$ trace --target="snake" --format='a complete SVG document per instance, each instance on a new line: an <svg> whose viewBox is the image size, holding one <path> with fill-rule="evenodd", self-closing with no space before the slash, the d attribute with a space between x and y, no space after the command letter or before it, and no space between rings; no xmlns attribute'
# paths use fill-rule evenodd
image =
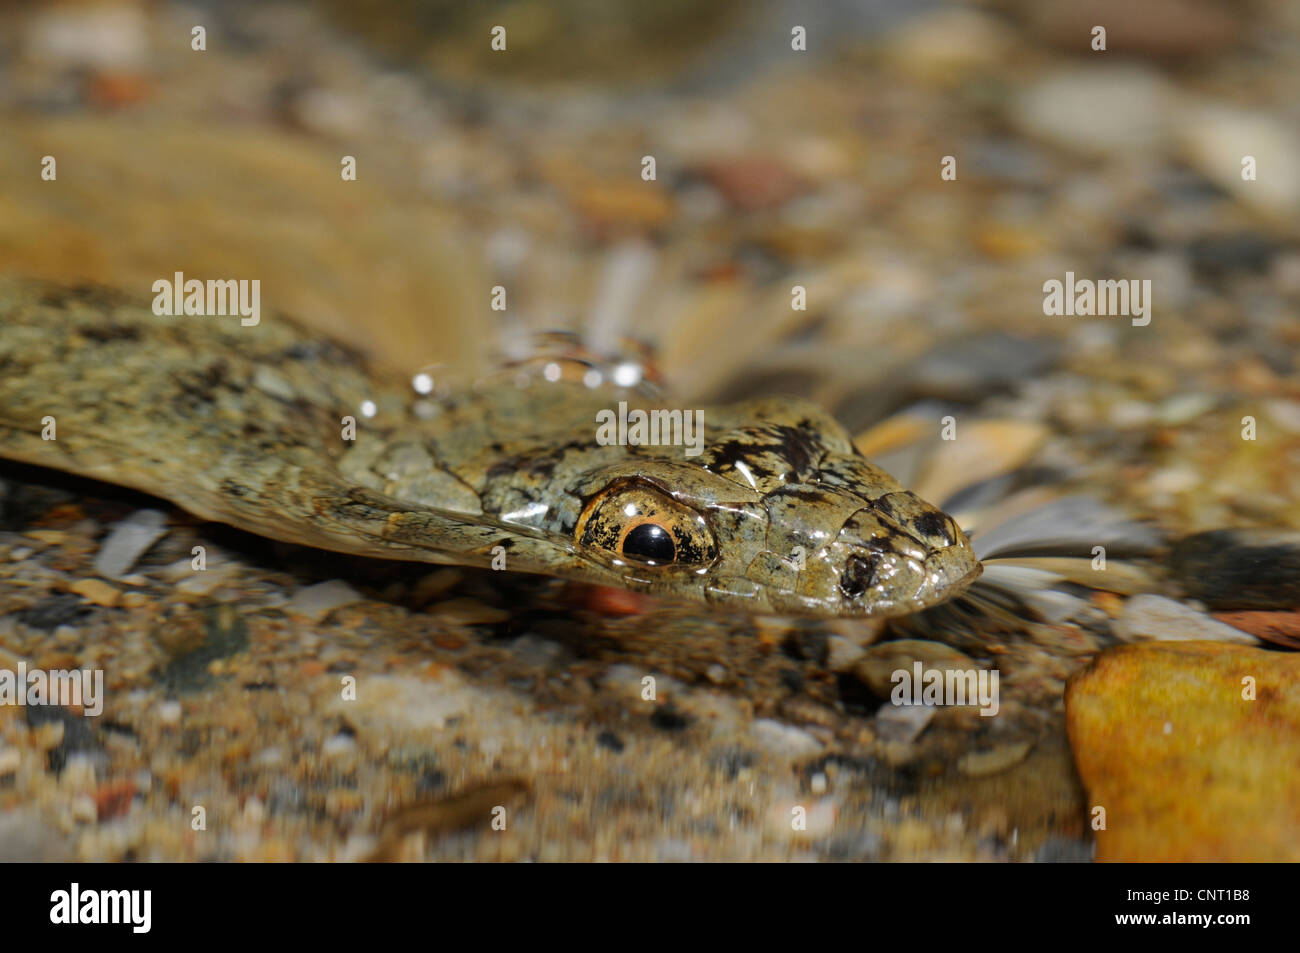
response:
<svg viewBox="0 0 1300 953"><path fill-rule="evenodd" d="M751 613L823 617L890 617L916 612L960 595L982 571L968 538L950 516L908 490L856 451L850 436L829 413L804 399L769 396L696 410L703 438L695 446L600 439L598 421L621 403L649 411L682 409L642 386L573 374L552 361L541 374L521 364L460 384L413 387L410 379L277 313L247 327L236 316L155 314L147 300L104 286L19 278L0 279L0 457L128 487L161 498L197 516L276 540L362 556L533 573Z"/></svg>

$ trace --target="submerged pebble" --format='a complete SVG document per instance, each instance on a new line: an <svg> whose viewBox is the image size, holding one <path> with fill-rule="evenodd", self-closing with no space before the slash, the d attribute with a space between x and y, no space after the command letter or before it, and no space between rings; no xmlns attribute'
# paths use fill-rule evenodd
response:
<svg viewBox="0 0 1300 953"><path fill-rule="evenodd" d="M143 509L138 510L116 523L96 556L94 565L97 572L106 578L117 579L128 573L138 560L159 539L166 534L166 514L158 510Z"/></svg>
<svg viewBox="0 0 1300 953"><path fill-rule="evenodd" d="M1259 641L1248 633L1218 621L1193 607L1162 596L1151 594L1140 594L1129 599L1120 616L1113 623L1114 633L1124 642L1135 642L1144 640L1167 641L1211 641L1255 645Z"/></svg>

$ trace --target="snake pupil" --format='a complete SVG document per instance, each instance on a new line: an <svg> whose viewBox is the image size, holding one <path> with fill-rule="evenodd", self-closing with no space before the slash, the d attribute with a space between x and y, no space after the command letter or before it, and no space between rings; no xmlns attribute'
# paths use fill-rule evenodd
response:
<svg viewBox="0 0 1300 953"><path fill-rule="evenodd" d="M622 550L624 555L648 561L667 563L675 559L676 549L672 536L658 524L644 523L633 528L624 539Z"/></svg>

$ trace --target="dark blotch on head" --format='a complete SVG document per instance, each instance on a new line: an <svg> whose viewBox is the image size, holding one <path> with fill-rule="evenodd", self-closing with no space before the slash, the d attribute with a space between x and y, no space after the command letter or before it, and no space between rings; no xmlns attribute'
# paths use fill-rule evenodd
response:
<svg viewBox="0 0 1300 953"><path fill-rule="evenodd" d="M840 588L845 597L851 599L858 598L876 582L876 574L881 558L880 554L872 553L866 556L860 555L850 556L840 580Z"/></svg>
<svg viewBox="0 0 1300 953"><path fill-rule="evenodd" d="M936 511L923 514L915 518L912 522L913 527L924 537L938 537L944 539L945 543L951 544L954 540L947 524L947 518L941 513Z"/></svg>

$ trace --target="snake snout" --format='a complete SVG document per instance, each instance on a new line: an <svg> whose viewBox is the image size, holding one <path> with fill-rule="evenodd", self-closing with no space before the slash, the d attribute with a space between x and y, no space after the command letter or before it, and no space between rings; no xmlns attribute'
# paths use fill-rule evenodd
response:
<svg viewBox="0 0 1300 953"><path fill-rule="evenodd" d="M924 503L912 493L895 493L880 506L861 509L846 521L831 549L840 556L838 590L848 612L864 614L893 614L912 611L942 602L956 593L977 576L981 568L964 533L948 515Z"/></svg>

